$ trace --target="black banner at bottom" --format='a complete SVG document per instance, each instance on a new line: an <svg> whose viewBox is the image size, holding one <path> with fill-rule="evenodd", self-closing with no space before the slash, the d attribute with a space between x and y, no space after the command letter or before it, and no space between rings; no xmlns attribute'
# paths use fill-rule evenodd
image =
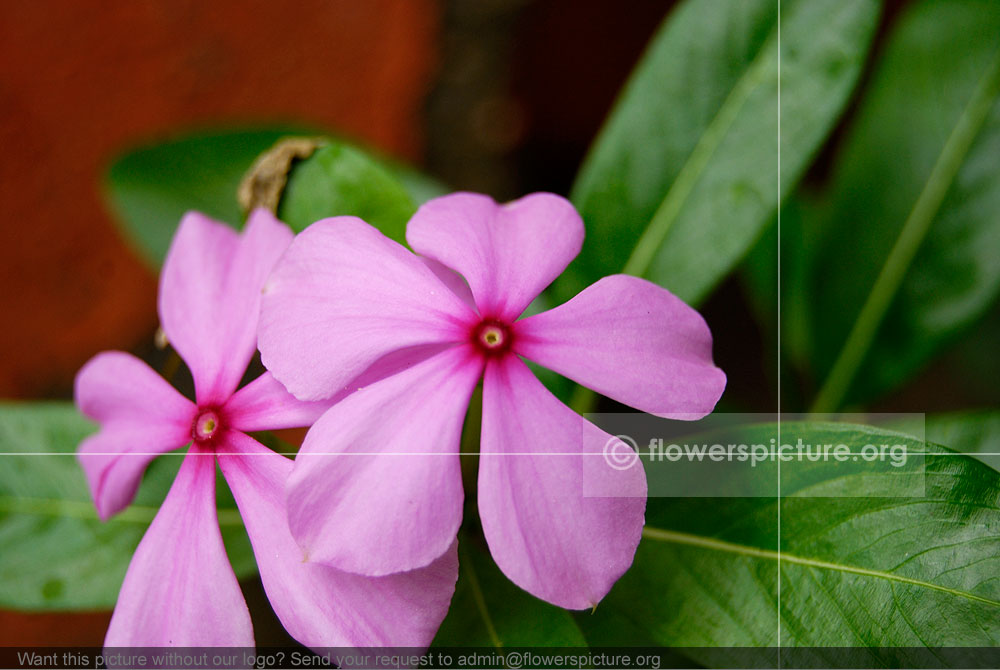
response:
<svg viewBox="0 0 1000 670"><path fill-rule="evenodd" d="M269 669L329 668L387 670L431 668L444 670L546 668L688 668L711 667L742 668L1000 668L1000 647L929 648L925 647L859 648L824 647L772 648L738 647L733 648L595 647L523 647L498 649L490 647L437 647L427 650L416 648L334 648L310 650L300 647L267 647L249 648L227 647L137 647L133 648L33 647L1 647L0 667L43 670L120 668L189 670L250 668Z"/></svg>

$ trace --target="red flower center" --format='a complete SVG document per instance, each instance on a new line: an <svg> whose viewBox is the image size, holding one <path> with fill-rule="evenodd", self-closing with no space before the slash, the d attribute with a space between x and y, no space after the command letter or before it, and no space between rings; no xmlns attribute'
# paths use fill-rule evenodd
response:
<svg viewBox="0 0 1000 670"><path fill-rule="evenodd" d="M505 324L495 320L484 320L475 327L472 332L472 341L485 355L495 356L506 352L510 349L512 342L512 333L509 327Z"/></svg>
<svg viewBox="0 0 1000 670"><path fill-rule="evenodd" d="M219 414L216 410L208 408L201 408L192 425L192 437L197 442L205 442L209 441L218 433L221 423Z"/></svg>

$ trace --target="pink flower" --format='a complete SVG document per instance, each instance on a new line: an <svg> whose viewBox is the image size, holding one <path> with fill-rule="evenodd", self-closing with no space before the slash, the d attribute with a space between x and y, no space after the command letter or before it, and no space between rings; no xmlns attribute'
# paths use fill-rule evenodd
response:
<svg viewBox="0 0 1000 670"><path fill-rule="evenodd" d="M266 594L288 633L307 646L428 645L444 616L458 576L454 546L419 571L377 578L356 575L305 560L288 527L283 488L293 462L259 444L246 432L309 425L330 403L297 402L269 373L235 391L256 349L256 330L262 282L293 237L291 231L263 209L253 213L242 235L201 215L189 213L181 223L161 274L159 308L163 331L193 373L197 402L188 401L141 361L124 352L102 352L85 365L76 378L76 401L81 411L101 424L100 432L81 443L78 454L102 520L125 508L134 496L145 467L155 456L191 443L167 497L134 554L123 583L105 641L106 646L253 646L253 634L248 610L224 550L215 504L216 461L232 490L251 541Z"/></svg>
<svg viewBox="0 0 1000 670"><path fill-rule="evenodd" d="M303 400L342 398L310 429L289 480L288 517L293 535L313 559L352 572L381 575L428 565L452 544L461 521L463 493L458 452L463 421L472 391L483 378L483 419L478 480L478 508L485 536L497 565L517 584L536 596L568 609L595 605L631 563L644 520L646 486L642 467L619 470L602 466L585 487L584 450L609 438L550 394L521 360L527 358L634 408L674 418L698 418L712 411L725 386L725 375L711 363L711 334L700 315L666 290L641 279L619 275L604 278L556 309L518 320L527 306L579 252L585 234L581 218L564 198L538 193L501 206L482 195L460 193L426 202L408 224L407 240L419 258L358 219L345 216L318 222L299 235L265 284L259 339L263 362L291 393ZM588 487L604 497L585 495Z"/></svg>

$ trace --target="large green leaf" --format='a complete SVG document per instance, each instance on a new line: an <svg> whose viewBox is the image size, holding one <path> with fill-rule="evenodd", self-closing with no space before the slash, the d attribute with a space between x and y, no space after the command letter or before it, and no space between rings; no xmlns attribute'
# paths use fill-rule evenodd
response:
<svg viewBox="0 0 1000 670"><path fill-rule="evenodd" d="M854 450L866 444L909 444L909 461L906 478L892 467L869 468L853 463L794 461L781 464L780 522L778 498L650 498L646 526L634 565L603 601L585 631L591 644L651 643L680 647L774 647L778 642L787 647L868 647L862 668L911 663L929 656L905 647L991 647L1000 642L1000 475L974 459L882 429L819 423L782 423L782 442L802 438L806 444L846 444ZM748 661L729 648L716 653L694 652L702 662L740 667ZM745 470L761 491L777 491L778 477L774 467ZM766 444L776 431L771 425L741 431L742 440ZM844 660L837 650L810 649L828 667L839 667Z"/></svg>
<svg viewBox="0 0 1000 670"><path fill-rule="evenodd" d="M887 44L835 170L825 233L813 266L810 286L816 371L824 382L814 407L826 412L847 403L868 400L901 384L962 328L969 326L996 299L1000 286L1000 179L997 160L1000 149L1000 4L987 0L926 1L913 6L903 16Z"/></svg>
<svg viewBox="0 0 1000 670"><path fill-rule="evenodd" d="M97 519L82 470L73 456L79 441L96 430L70 403L6 403L0 404L0 536L0 606L32 610L96 609L114 606L122 579L134 550L166 494L181 462L180 456L161 457L147 471L134 504L105 523ZM246 576L255 570L253 555L233 500L224 484L219 485L219 517L227 550L238 576Z"/></svg>
<svg viewBox="0 0 1000 670"><path fill-rule="evenodd" d="M315 221L332 216L347 215L357 216L379 229L392 239L405 244L405 226L416 209L416 204L401 181L386 168L358 149L331 139L328 144L320 148L308 158L297 163L290 173L287 185L280 202L279 217L298 232Z"/></svg>
<svg viewBox="0 0 1000 670"><path fill-rule="evenodd" d="M434 641L435 646L467 646L490 647L545 646L582 647L587 644L572 617L567 611L538 600L510 582L496 566L485 547L482 539L463 534L459 545L460 567L459 579L449 612Z"/></svg>
<svg viewBox="0 0 1000 670"><path fill-rule="evenodd" d="M690 302L700 301L752 245L777 208L779 188L786 194L797 180L831 127L855 82L876 25L879 5L877 0L787 0L781 3L780 168L779 181L779 79L778 3L771 0L719 0L708 3L688 0L664 24L626 87L586 161L571 195L587 224L588 237L583 252L559 285L561 297L568 297L598 277L621 271L650 278Z"/></svg>
<svg viewBox="0 0 1000 670"><path fill-rule="evenodd" d="M216 219L236 226L242 223L243 216L236 199L237 188L258 155L270 148L282 137L307 131L291 128L270 128L266 129L217 131L191 134L169 141L137 149L120 158L110 167L106 181L108 198L126 235L155 267L161 265L180 219L187 211L198 210Z"/></svg>

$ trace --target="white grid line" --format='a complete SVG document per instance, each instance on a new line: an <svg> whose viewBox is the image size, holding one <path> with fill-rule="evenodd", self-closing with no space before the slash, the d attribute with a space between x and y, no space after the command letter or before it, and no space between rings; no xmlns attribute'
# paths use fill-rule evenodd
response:
<svg viewBox="0 0 1000 670"><path fill-rule="evenodd" d="M777 246L776 265L777 287L776 291L777 337L776 353L777 365L777 441L781 445L781 0L777 0L777 6L777 117ZM777 460L777 591L776 608L777 630L777 669L781 669L782 628L781 621L781 459Z"/></svg>

